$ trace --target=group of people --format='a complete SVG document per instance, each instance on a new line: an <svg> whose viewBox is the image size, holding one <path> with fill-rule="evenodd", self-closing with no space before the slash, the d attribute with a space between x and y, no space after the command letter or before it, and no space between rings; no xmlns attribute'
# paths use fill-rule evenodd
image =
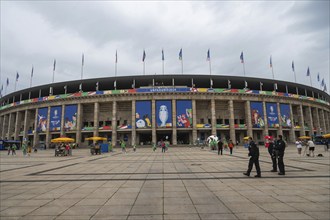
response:
<svg viewBox="0 0 330 220"><path fill-rule="evenodd" d="M227 140L221 141L221 139L219 139L217 144L218 148L218 155L223 155L223 149L225 149L229 148L230 152L230 155L234 154L233 153L234 144L232 140L229 140L229 142L225 141Z"/></svg>
<svg viewBox="0 0 330 220"><path fill-rule="evenodd" d="M65 143L60 143L55 146L55 156L61 155L64 156L72 156L72 154L73 144Z"/></svg>
<svg viewBox="0 0 330 220"><path fill-rule="evenodd" d="M268 151L271 157L272 163L272 168L271 172L278 172L278 175L285 175L284 155L285 149L287 144L286 143L283 139L282 135L279 135L277 140L273 141L272 139L268 139L266 147L268 147ZM244 175L249 176L252 170L254 164L257 172L257 176L256 174L255 177L261 177L261 171L259 163L259 155L260 155L258 146L256 144L253 140L252 137L249 137L248 142L248 149L249 151L248 156L250 157L247 171L243 173ZM278 171L279 168L279 173Z"/></svg>
<svg viewBox="0 0 330 220"><path fill-rule="evenodd" d="M13 154L11 155L16 155L16 153L17 147L15 143L9 146L8 147L8 154L9 156L11 152Z"/></svg>
<svg viewBox="0 0 330 220"><path fill-rule="evenodd" d="M299 155L306 156L304 155L313 157L316 155L314 154L315 148L315 142L314 144L313 140L296 140L296 142L295 142L298 152ZM328 140L325 140L323 144L324 144L324 151L328 151L329 147L329 143ZM305 147L304 150L303 154L302 152L302 148ZM307 151L308 149L309 153L307 155Z"/></svg>

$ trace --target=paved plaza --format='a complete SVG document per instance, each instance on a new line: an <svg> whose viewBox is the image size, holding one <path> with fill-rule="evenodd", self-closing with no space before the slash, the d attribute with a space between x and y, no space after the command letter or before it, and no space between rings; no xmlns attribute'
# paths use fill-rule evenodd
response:
<svg viewBox="0 0 330 220"><path fill-rule="evenodd" d="M299 157L293 144L287 148L285 157L286 171L286 176L280 176L275 173L270 172L271 168L270 158L265 148L260 146L261 153L260 162L262 173L262 178L247 177L241 174L246 171L248 163L247 150L242 147L235 149L232 157L227 150L221 157L216 152L205 149L183 147L171 148L164 155L159 148L155 153L149 148L138 149L134 153L130 148L126 154L116 148L114 152L91 156L87 149L73 150L73 157L54 157L54 150L41 151L34 153L29 157L23 157L21 151L17 151L17 156L7 156L7 152L1 151L1 188L0 219L29 219L33 220L44 219L163 219L282 219L330 219L330 199L330 166L329 153L324 151L322 146L317 146L315 155L322 153L324 157ZM250 175L255 176L255 167Z"/></svg>

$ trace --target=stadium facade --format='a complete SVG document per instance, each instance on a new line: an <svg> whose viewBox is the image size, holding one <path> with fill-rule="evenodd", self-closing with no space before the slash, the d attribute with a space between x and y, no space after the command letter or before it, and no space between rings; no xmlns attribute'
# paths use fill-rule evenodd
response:
<svg viewBox="0 0 330 220"><path fill-rule="evenodd" d="M38 145L43 142L49 145L51 139L62 136L73 137L80 146L89 144L84 138L95 136L105 137L115 145L120 139L125 141L129 144L148 145L161 139L169 139L173 145L186 144L194 144L197 140L202 141L212 134L235 141L242 142L244 136L251 136L257 141L262 141L265 135L275 136L282 134L288 142L294 142L297 136L330 133L330 98L328 94L318 89L304 85L290 82L257 78L211 75L168 75L150 75L98 78L56 83L34 87L12 93L1 98L0 117L0 134L2 139L19 140L26 138L34 145Z"/></svg>

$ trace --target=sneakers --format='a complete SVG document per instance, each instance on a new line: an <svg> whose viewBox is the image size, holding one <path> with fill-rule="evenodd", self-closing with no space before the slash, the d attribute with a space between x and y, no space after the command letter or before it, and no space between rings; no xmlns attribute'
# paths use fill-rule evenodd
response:
<svg viewBox="0 0 330 220"><path fill-rule="evenodd" d="M250 174L246 172L247 173L243 173L244 175L249 176L250 176Z"/></svg>
<svg viewBox="0 0 330 220"><path fill-rule="evenodd" d="M278 173L278 175L285 175L285 173L280 173L282 172Z"/></svg>
<svg viewBox="0 0 330 220"><path fill-rule="evenodd" d="M260 178L261 178L261 175L256 175L253 177Z"/></svg>

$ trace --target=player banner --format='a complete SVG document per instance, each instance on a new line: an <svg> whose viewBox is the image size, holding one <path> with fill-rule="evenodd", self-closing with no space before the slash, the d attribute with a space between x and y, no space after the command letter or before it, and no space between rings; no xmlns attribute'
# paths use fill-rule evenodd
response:
<svg viewBox="0 0 330 220"><path fill-rule="evenodd" d="M152 120L151 115L152 117L151 110L151 101L136 101L136 119L135 124L136 122L136 128L151 128L152 126Z"/></svg>
<svg viewBox="0 0 330 220"><path fill-rule="evenodd" d="M40 132L46 132L47 128L47 120L48 108L41 108L39 109L38 110L37 127L37 131Z"/></svg>
<svg viewBox="0 0 330 220"><path fill-rule="evenodd" d="M253 128L263 128L265 126L264 119L263 110L263 106L262 102L250 102L251 111L252 125Z"/></svg>
<svg viewBox="0 0 330 220"><path fill-rule="evenodd" d="M292 127L291 116L290 109L290 105L288 104L280 104L280 109L281 119L280 117L282 127L285 128L290 128Z"/></svg>
<svg viewBox="0 0 330 220"><path fill-rule="evenodd" d="M64 128L66 131L75 130L77 129L77 105L69 105L65 106L64 124Z"/></svg>
<svg viewBox="0 0 330 220"><path fill-rule="evenodd" d="M191 128L193 125L192 106L192 101L190 100L178 100L176 103L176 115L177 121L176 119L176 124L178 128Z"/></svg>

